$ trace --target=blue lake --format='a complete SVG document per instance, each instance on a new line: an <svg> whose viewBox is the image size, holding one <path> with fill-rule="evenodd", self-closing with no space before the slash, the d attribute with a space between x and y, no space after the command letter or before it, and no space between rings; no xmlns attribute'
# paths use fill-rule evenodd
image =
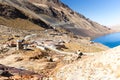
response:
<svg viewBox="0 0 120 80"><path fill-rule="evenodd" d="M92 41L100 43L109 47L112 48L120 45L120 32L118 33L114 33L103 36L96 38L93 40Z"/></svg>

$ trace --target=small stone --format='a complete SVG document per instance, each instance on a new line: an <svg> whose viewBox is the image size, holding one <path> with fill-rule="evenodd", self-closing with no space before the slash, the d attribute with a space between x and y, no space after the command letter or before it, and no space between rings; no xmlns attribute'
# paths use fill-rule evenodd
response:
<svg viewBox="0 0 120 80"><path fill-rule="evenodd" d="M5 71L1 70L0 70L0 75Z"/></svg>
<svg viewBox="0 0 120 80"><path fill-rule="evenodd" d="M60 58L53 58L53 62L57 62L59 59Z"/></svg>

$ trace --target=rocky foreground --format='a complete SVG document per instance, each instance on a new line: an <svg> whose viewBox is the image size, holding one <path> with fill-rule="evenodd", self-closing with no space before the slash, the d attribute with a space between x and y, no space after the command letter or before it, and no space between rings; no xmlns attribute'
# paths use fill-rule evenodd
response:
<svg viewBox="0 0 120 80"><path fill-rule="evenodd" d="M93 54L93 52L91 55L87 56L83 56L81 60L80 58L80 60L73 63L65 66L61 68L57 71L55 76L56 80L120 80L120 46L117 47L113 49L102 52L96 53Z"/></svg>
<svg viewBox="0 0 120 80"><path fill-rule="evenodd" d="M71 36L65 33L60 33L52 30L38 31L17 30L13 28L11 28L1 25L0 28L0 34L1 32L0 41L0 63L3 65L0 65L0 80L10 79L16 79L21 80L19 79L28 80L41 80L48 79L48 78L52 80L119 80L120 78L120 71L119 73L120 67L119 63L120 61L120 46L113 49L108 50L108 48L102 45L90 41L86 38L75 36ZM22 45L29 45L25 48L24 48L17 50L17 43L15 43L19 40L23 40ZM79 50L84 54L80 56L76 56L76 51Z"/></svg>
<svg viewBox="0 0 120 80"><path fill-rule="evenodd" d="M0 63L5 64L3 65L0 64L0 79L2 80L9 79L7 80L11 79L9 78L19 80L19 79L28 80L43 80L49 78L51 80L120 80L120 46L117 47L106 51L91 53L83 53L80 58L74 59L73 59L74 57L73 56L61 55L54 52L47 53L43 53L39 51L40 50L30 52L28 51L14 51L11 53L9 53L10 51L6 53L1 55ZM14 67L3 66L6 65L12 66ZM50 57L51 54L51 59L49 59ZM38 74L34 73L37 72ZM18 68L13 68L16 67Z"/></svg>
<svg viewBox="0 0 120 80"><path fill-rule="evenodd" d="M87 52L97 52L107 50L108 48L100 44L96 43L90 41L86 38L81 37L77 36L72 36L66 33L58 32L49 29L44 31L36 31L18 30L14 28L10 28L6 26L0 25L0 35L1 33L0 40L0 63L2 67L1 69L0 67L1 73L0 80L9 79L9 78L16 79L30 80L42 80L46 78L55 79L54 74L59 71L59 69L67 65L72 64L79 62L79 60L83 60L83 58L80 58L76 53L79 49L84 55ZM9 72L11 76L9 77L5 74L4 75L2 74L7 72L8 74ZM16 41L23 41L19 43L19 48L18 46L18 42ZM86 54L86 57L90 57L92 56L87 56L91 54ZM21 76L21 68L22 70L22 78ZM14 71L14 70L18 72L17 73L15 72Z"/></svg>
<svg viewBox="0 0 120 80"><path fill-rule="evenodd" d="M37 74L33 72L26 70L22 69L18 69L13 67L3 66L5 65L0 64L0 80L30 80L28 79L33 80L42 80L43 78L43 76L39 74Z"/></svg>

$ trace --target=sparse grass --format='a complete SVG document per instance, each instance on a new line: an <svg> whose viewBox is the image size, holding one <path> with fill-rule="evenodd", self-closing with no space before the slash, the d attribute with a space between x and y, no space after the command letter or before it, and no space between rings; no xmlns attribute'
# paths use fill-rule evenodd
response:
<svg viewBox="0 0 120 80"><path fill-rule="evenodd" d="M45 30L43 28L33 23L28 20L18 18L14 19L8 19L1 17L0 18L0 25L4 25L10 27L11 27L19 29L32 30Z"/></svg>
<svg viewBox="0 0 120 80"><path fill-rule="evenodd" d="M96 46L84 45L79 43L79 44L75 42L70 42L72 43L68 43L64 45L69 49L64 49L64 51L73 52L77 51L78 50L82 51L83 52L97 52L102 51L104 50Z"/></svg>

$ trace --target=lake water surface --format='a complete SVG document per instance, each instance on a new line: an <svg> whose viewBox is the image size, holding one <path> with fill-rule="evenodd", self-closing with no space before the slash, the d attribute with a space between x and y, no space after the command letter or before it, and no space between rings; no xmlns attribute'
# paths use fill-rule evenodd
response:
<svg viewBox="0 0 120 80"><path fill-rule="evenodd" d="M120 32L118 33L114 33L103 36L97 38L93 40L92 41L100 43L105 45L111 48L115 47L120 45Z"/></svg>

